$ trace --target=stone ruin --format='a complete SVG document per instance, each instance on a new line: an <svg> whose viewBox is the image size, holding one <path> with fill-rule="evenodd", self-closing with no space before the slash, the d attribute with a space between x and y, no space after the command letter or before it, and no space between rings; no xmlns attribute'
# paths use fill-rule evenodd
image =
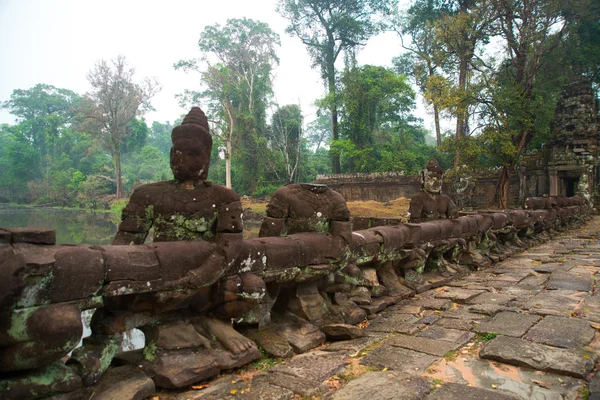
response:
<svg viewBox="0 0 600 400"><path fill-rule="evenodd" d="M38 398L64 394L62 398L87 398L124 379L138 382L138 398L150 396L159 388L182 388L216 376L222 370L237 368L261 357L256 344L272 355L282 358L307 351L328 340L342 340L363 335L355 325L407 297L444 284L474 268L482 268L549 238L553 233L586 222L592 209L582 196L528 199L526 210L484 211L457 214L451 200L438 192L442 172L433 160L423 173L423 188L428 197L415 196L414 223L402 223L397 219L353 219L342 197L325 185L289 185L276 191L268 208L259 239L243 239L240 200L234 192L206 181L209 154L208 130L200 110L196 108L174 132L171 159L175 180L142 186L133 193L113 246L55 245L54 230L27 228L0 228L0 337L0 397L9 399ZM144 348L128 352L118 352L124 333L136 327L146 335ZM77 347L82 337L81 311L94 309L90 335ZM151 226L158 230L153 244L142 244ZM433 198L433 207L423 205Z"/></svg>

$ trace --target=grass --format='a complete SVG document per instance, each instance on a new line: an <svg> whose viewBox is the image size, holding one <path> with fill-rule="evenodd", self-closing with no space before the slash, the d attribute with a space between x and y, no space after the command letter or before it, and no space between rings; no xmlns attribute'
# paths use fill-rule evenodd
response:
<svg viewBox="0 0 600 400"><path fill-rule="evenodd" d="M588 387L586 386L585 386L578 389L578 399L580 399L587 400L591 394Z"/></svg>
<svg viewBox="0 0 600 400"><path fill-rule="evenodd" d="M476 337L476 342L488 342L499 336L499 334L495 333L479 333L477 339Z"/></svg>
<svg viewBox="0 0 600 400"><path fill-rule="evenodd" d="M259 351L261 352L261 358L251 363L250 362L250 366L258 370L262 371L266 371L272 368L283 361L282 359L278 358L271 357L264 349L259 347Z"/></svg>

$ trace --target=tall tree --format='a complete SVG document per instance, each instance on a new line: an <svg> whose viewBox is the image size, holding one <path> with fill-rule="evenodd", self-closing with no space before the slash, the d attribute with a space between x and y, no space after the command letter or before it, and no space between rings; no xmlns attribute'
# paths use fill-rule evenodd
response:
<svg viewBox="0 0 600 400"><path fill-rule="evenodd" d="M409 51L393 59L397 72L413 77L416 84L423 94L430 89L430 79L440 72L440 62L435 55L437 52L434 31L434 23L451 10L449 2L444 0L417 0L401 15L396 18L395 28L402 41L402 47ZM427 98L433 109L437 147L441 145L440 111L440 99L436 97ZM406 40L404 36L408 36L410 40Z"/></svg>
<svg viewBox="0 0 600 400"><path fill-rule="evenodd" d="M38 149L44 170L49 168L56 153L56 146L65 129L69 128L77 115L77 107L82 97L70 90L58 88L44 84L37 84L33 88L25 90L19 89L14 90L9 100L0 105L16 117L18 122L21 126L21 131L33 144Z"/></svg>
<svg viewBox="0 0 600 400"><path fill-rule="evenodd" d="M277 109L273 114L271 120L271 126L267 136L268 144L271 150L276 154L277 164L282 165L285 176L284 177L286 183L294 183L298 182L298 173L301 150L303 142L302 122L303 118L299 105L287 105ZM272 168L276 170L279 168Z"/></svg>
<svg viewBox="0 0 600 400"><path fill-rule="evenodd" d="M266 128L266 109L269 98L272 93L272 69L279 61L275 50L280 44L279 36L265 23L245 18L241 19L229 19L225 25L207 26L201 34L198 44L203 55L200 59L182 60L174 65L175 69L199 72L206 91L188 91L179 96L183 104L197 103L202 99L208 100L209 104L207 112L214 124L213 134L218 135L225 145L224 151L226 160L226 186L232 187L231 170L231 161L235 150L248 151L253 157L240 157L248 175L243 178L250 183L247 188L235 188L242 191L246 189L252 191L256 180L255 169L252 164L256 161L254 139L255 135Z"/></svg>
<svg viewBox="0 0 600 400"><path fill-rule="evenodd" d="M140 116L151 107L149 101L161 88L156 78L144 78L140 84L134 81L135 70L128 67L126 59L122 54L110 62L99 60L88 74L87 79L92 88L86 96L85 114L88 120L93 122L103 143L112 156L117 183L116 198L124 197L121 164L121 147L127 132L127 127L136 117Z"/></svg>
<svg viewBox="0 0 600 400"><path fill-rule="evenodd" d="M335 62L342 51L352 52L363 46L370 37L379 31L380 26L375 19L379 16L385 16L390 15L397 5L397 0L279 0L278 7L279 13L288 20L290 24L286 29L289 34L297 36L308 49L315 66L320 67L322 76L326 84L328 92L328 104L331 115L332 140L339 140L338 112L339 100L337 95ZM338 153L331 152L332 170L335 174L340 172L340 161Z"/></svg>
<svg viewBox="0 0 600 400"><path fill-rule="evenodd" d="M508 57L505 67L501 71L505 76L504 80L510 87L511 92L510 97L513 101L518 102L514 115L507 114L504 128L516 150L516 154L520 155L534 136L539 123L537 119L537 109L540 99L538 95L540 86L544 84L544 80L540 73L544 65L542 60L548 60L548 56L553 53L564 38L564 33L567 27L559 2L543 2L536 0L521 0L517 1L499 0L497 4L499 16L497 21L503 37ZM510 178L514 171L518 158L514 156L503 168L496 190L496 199L497 205L503 208L507 206L508 193Z"/></svg>

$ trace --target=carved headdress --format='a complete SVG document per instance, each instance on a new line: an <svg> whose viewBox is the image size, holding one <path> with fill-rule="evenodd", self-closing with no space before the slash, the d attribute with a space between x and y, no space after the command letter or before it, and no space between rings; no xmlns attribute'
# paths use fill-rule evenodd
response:
<svg viewBox="0 0 600 400"><path fill-rule="evenodd" d="M181 125L174 128L171 135L173 146L170 154L171 168L177 180L197 179L206 180L208 175L210 160L210 156L212 149L212 138L209 132L208 122L205 113L198 107L193 107L184 119ZM194 146L196 151L192 157L189 153L183 158L183 152L188 150Z"/></svg>

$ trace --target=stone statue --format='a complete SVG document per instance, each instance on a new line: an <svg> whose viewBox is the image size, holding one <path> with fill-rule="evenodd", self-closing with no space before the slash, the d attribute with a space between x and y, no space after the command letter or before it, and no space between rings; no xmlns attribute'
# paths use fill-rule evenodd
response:
<svg viewBox="0 0 600 400"><path fill-rule="evenodd" d="M420 172L422 186L421 191L411 199L409 207L409 221L415 223L431 220L457 217L457 208L450 197L441 193L444 174L437 161L432 158L428 162L424 170Z"/></svg>
<svg viewBox="0 0 600 400"><path fill-rule="evenodd" d="M344 237L348 241L351 235L350 214L344 199L340 194L330 189L326 185L312 184L290 184L275 191L266 209L266 216L261 227L259 236L263 237L270 236L277 236L302 232L327 232Z"/></svg>
<svg viewBox="0 0 600 400"><path fill-rule="evenodd" d="M128 204L123 211L121 224L112 245L143 244L150 228L154 227L154 241L171 241L194 240L219 241L226 236L229 241L235 236L241 239L243 229L242 222L242 209L239 196L231 189L215 184L207 180L212 146L212 142L206 117L200 108L194 107L179 126L174 128L172 134L173 145L170 152L170 163L175 179L140 186L133 193Z"/></svg>
<svg viewBox="0 0 600 400"><path fill-rule="evenodd" d="M127 305L107 303L104 309L96 313L92 322L92 330L102 330L101 326L117 316L125 309L129 312L139 313L151 310L157 313L167 313L189 308L206 317L195 318L194 327L202 334L215 337L223 346L234 354L250 351L259 354L254 342L234 330L230 321L241 317L257 305L258 301L265 291L265 284L260 278L250 273L229 272L227 278L222 279L237 254L238 246L242 239L242 209L239 196L233 190L207 181L212 143L206 116L199 107L194 107L184 119L181 125L173 129L170 162L175 179L140 186L133 193L128 204L123 211L121 224L112 245L143 244L151 227L154 227L154 242L177 241L198 241L215 243L210 261L166 284L167 292L138 294ZM85 347L74 354L84 366L91 353L86 352Z"/></svg>

